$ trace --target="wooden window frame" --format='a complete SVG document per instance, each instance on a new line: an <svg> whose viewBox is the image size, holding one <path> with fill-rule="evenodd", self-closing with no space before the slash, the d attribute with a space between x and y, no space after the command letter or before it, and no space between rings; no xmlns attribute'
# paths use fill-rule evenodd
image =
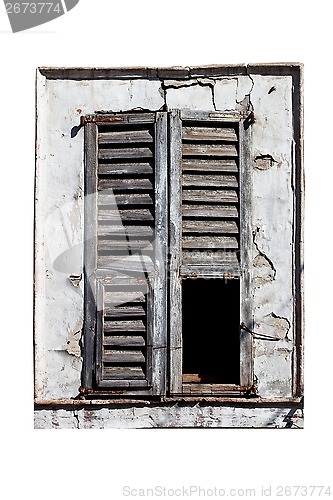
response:
<svg viewBox="0 0 333 500"><path fill-rule="evenodd" d="M156 234L158 256L154 288L160 292L155 295L153 321L149 328L153 346L150 367L148 373L149 381L147 389L135 388L135 383L126 388L118 390L101 381L98 363L101 348L100 339L102 324L102 315L97 312L101 310L103 291L103 271L97 271L97 221L96 176L98 160L97 125L99 121L126 120L132 113L121 113L85 116L83 122L85 128L84 137L85 190L84 219L85 240L84 249L84 301L85 307L84 334L84 359L82 375L82 393L112 396L161 396L165 395L186 397L194 394L199 397L208 395L225 397L242 395L253 387L253 366L252 337L245 329L240 329L240 385L202 384L192 383L190 391L182 382L181 280L180 270L181 262L181 143L182 120L203 120L207 122L226 122L238 125L239 139L240 219L242 228L240 232L240 287L241 291L240 310L241 319L249 330L253 330L253 304L249 263L249 254L252 242L251 213L252 186L250 162L251 127L247 127L247 115L227 113L194 112L186 110L173 110L168 112L144 113L135 113L136 118L154 115L156 123L155 158L156 180L155 188ZM224 277L218 274L214 277ZM169 250L169 263L167 255Z"/></svg>

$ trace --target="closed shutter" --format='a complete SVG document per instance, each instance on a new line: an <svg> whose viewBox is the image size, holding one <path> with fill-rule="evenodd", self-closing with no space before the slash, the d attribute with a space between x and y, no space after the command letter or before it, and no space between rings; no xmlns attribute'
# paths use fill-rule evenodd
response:
<svg viewBox="0 0 333 500"><path fill-rule="evenodd" d="M87 343L86 384L97 389L113 389L123 394L163 394L165 389L166 317L166 242L167 238L166 189L167 156L166 149L166 115L162 113L135 113L120 115L104 115L87 118L86 133L86 228L86 307L85 338ZM95 375L88 381L90 371ZM90 305L95 299L95 309Z"/></svg>
<svg viewBox="0 0 333 500"><path fill-rule="evenodd" d="M240 336L238 351L235 356L236 362L238 357L238 383L231 385L219 383L209 385L205 384L186 385L183 381L199 379L197 375L182 375L184 358L183 345L184 334L182 321L183 279L219 279L221 284L228 280L239 280L239 289L237 315L248 325L252 325L251 318L252 312L248 259L248 253L251 243L250 203L251 195L251 184L248 166L248 138L251 130L245 130L243 116L239 115L184 111L174 110L171 115L170 134L170 201L170 306L173 313L170 318L170 379L171 393L176 394L206 393L211 394L227 393L234 390L239 392L241 386L247 387L252 384L251 362L252 364L251 338L237 331L239 323L236 323L236 335ZM223 329L225 311L221 303L221 313L220 324L216 324L217 335L229 336ZM212 338L211 334L202 327L200 341L206 350L205 342ZM194 316L200 314L200 310L197 309L190 313ZM216 303L216 297L212 297L212 303ZM192 342L188 334L188 345ZM214 350L214 344L210 348Z"/></svg>

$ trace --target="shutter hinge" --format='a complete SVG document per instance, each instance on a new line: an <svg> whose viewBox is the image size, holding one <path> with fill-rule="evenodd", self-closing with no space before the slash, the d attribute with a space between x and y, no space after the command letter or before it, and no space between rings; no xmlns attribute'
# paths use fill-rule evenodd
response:
<svg viewBox="0 0 333 500"><path fill-rule="evenodd" d="M80 123L80 127L84 126L86 123L107 122L113 122L124 121L124 118L119 116L104 116L100 115L96 116L97 115L92 116L89 115L85 116L81 116Z"/></svg>

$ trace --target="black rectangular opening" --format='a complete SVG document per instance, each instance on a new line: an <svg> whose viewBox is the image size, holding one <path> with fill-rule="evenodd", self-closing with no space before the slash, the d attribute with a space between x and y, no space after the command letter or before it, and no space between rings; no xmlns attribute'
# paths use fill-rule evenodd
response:
<svg viewBox="0 0 333 500"><path fill-rule="evenodd" d="M240 343L239 336L240 314L240 285L237 279L226 280L222 279L200 279L186 279L182 281L182 326L183 348L183 382L231 384L240 385Z"/></svg>

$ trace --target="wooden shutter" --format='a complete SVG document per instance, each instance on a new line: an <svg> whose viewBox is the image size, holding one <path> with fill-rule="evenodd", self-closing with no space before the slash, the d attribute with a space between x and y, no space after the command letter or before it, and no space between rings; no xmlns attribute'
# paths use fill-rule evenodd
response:
<svg viewBox="0 0 333 500"><path fill-rule="evenodd" d="M170 306L173 313L170 318L170 341L171 393L183 393L182 380L182 280L188 278L212 278L241 279L241 299L240 303L241 315L245 323L251 326L251 308L248 258L247 254L251 245L250 200L251 183L248 168L248 137L250 130L245 133L243 121L239 115L222 116L202 112L176 111L172 112L170 130L171 139L170 160L170 198L171 202L170 213ZM240 346L240 375L241 385L247 386L252 384L251 363L251 337L240 332L241 339Z"/></svg>
<svg viewBox="0 0 333 500"><path fill-rule="evenodd" d="M165 389L166 325L166 267L167 215L166 184L167 174L166 113L134 113L87 117L85 126L86 168L86 184L85 223L86 233L85 256L86 291L85 300L85 358L84 379L85 387L113 390L122 394L163 394Z"/></svg>

